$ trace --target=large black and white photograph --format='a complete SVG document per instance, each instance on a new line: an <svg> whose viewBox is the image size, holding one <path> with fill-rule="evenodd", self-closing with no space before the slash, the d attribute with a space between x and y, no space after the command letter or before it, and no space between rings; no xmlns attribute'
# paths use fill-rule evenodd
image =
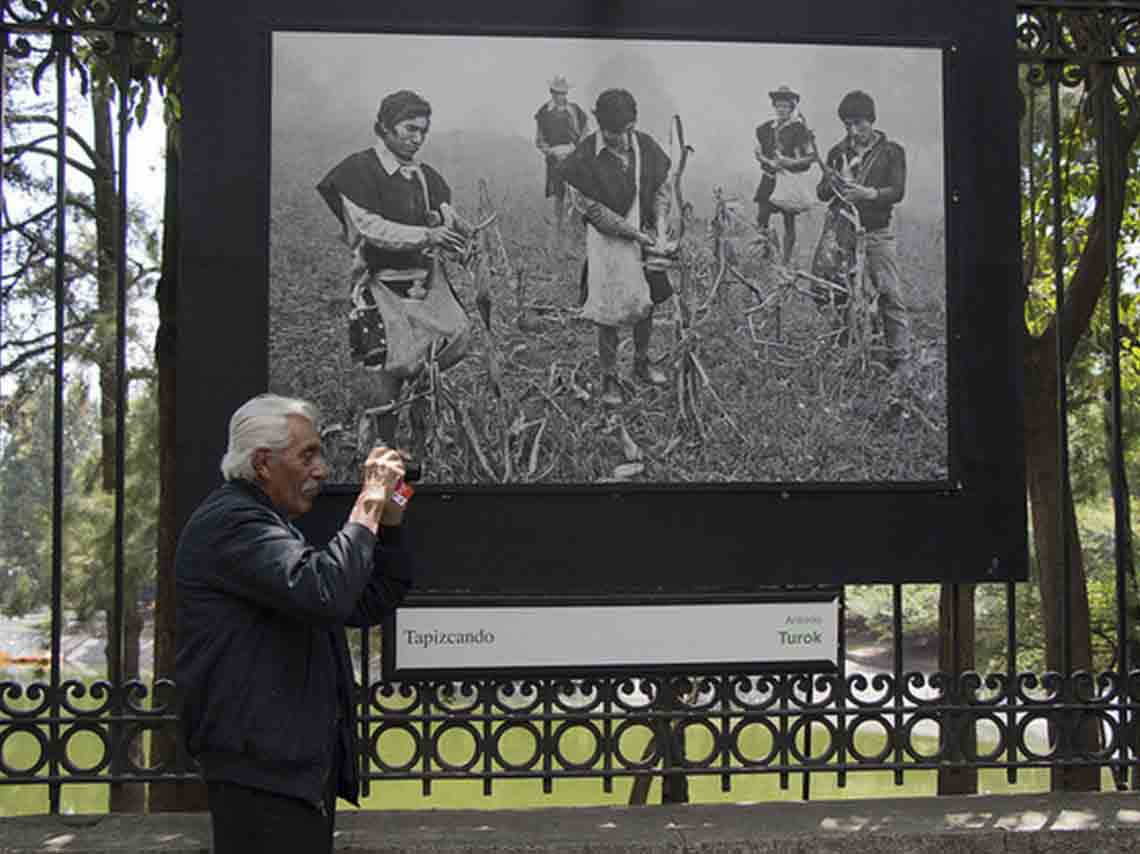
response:
<svg viewBox="0 0 1140 854"><path fill-rule="evenodd" d="M367 452L377 443L400 448L422 465L424 483L463 486L918 484L948 480L948 254L944 54L937 46L277 31L271 40L269 251L269 390L312 400L320 407L332 481L355 482Z"/></svg>

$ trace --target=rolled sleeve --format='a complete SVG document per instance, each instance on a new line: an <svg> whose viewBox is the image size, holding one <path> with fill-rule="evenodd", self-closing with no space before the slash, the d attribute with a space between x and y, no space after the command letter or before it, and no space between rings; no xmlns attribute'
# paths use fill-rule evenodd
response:
<svg viewBox="0 0 1140 854"><path fill-rule="evenodd" d="M347 235L350 245L354 245L359 241L363 241L378 248L391 251L401 251L423 249L428 243L428 231L426 227L409 225L398 223L356 205L347 198L342 196L343 209L345 214Z"/></svg>

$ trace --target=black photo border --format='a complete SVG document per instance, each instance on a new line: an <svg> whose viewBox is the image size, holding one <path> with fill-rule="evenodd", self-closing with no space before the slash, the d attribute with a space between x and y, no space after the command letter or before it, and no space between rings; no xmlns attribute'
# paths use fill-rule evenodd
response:
<svg viewBox="0 0 1140 854"><path fill-rule="evenodd" d="M418 598L457 593L558 596L760 591L781 585L898 581L1002 581L1026 578L1024 463L1021 442L1021 305L1018 298L1017 156L1012 3L986 4L966 15L948 6L881 0L860 6L739 7L728 3L499 3L473 7L451 2L392 2L365 13L358 2L330 0L319 8L294 0L250 0L242 5L200 0L185 9L182 266L179 306L177 515L182 522L217 480L228 416L239 403L267 387L271 44L274 31L378 32L768 42L941 47L944 59L949 478L933 483L786 483L420 488L408 524L422 567ZM301 525L318 541L336 529L350 505L355 488L343 484L328 489Z"/></svg>

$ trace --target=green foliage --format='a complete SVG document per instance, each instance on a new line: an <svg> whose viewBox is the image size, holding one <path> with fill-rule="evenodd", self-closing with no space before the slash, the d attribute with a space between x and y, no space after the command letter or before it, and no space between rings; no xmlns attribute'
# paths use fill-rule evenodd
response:
<svg viewBox="0 0 1140 854"><path fill-rule="evenodd" d="M53 453L53 399L51 386L43 386L31 400L7 421L0 461L0 571L0 610L9 614L22 614L42 606L49 600L51 573L42 571L41 551L51 538ZM76 486L79 460L96 446L97 434L87 387L81 381L70 385L64 399L64 433L61 482L65 496Z"/></svg>
<svg viewBox="0 0 1140 854"><path fill-rule="evenodd" d="M17 431L11 434L0 457L0 501L5 511L0 518L0 611L17 616L47 605L51 593L52 403L49 387L45 386L30 406L21 411ZM114 495L98 489L101 449L90 391L80 382L70 388L65 403L63 478L63 561L66 604L84 621L111 605L114 537ZM124 566L128 587L142 589L153 580L158 492L157 447L157 401L153 381L146 381L142 393L132 399L127 421L124 539Z"/></svg>
<svg viewBox="0 0 1140 854"><path fill-rule="evenodd" d="M45 382L51 381L55 340L56 278L55 235L57 215L55 181L57 117L54 104L40 101L31 90L30 60L13 60L6 65L4 190L7 198L0 229L4 239L4 266L0 289L0 431L11 429L8 423ZM98 188L115 188L115 159L100 156L79 130L91 118L87 106L68 117L67 234L62 270L64 357L86 363L106 363L113 354L113 295L100 294L100 264L111 258L114 265L117 246L100 246ZM128 208L127 298L133 306L148 293L156 274L161 241L154 216L133 206ZM117 212L119 202L113 195L101 209ZM136 349L139 342L133 326L127 333Z"/></svg>
<svg viewBox="0 0 1140 854"><path fill-rule="evenodd" d="M1036 76L1041 68L1023 69L1021 86L1025 99L1021 125L1021 226L1026 327L1030 335L1028 367L1051 371L1048 334L1064 344L1069 469L1055 494L1056 505L1037 507L1039 529L1035 533L1042 545L1060 542L1067 488L1075 501L1096 507L1108 505L1111 489L1137 480L1136 426L1140 414L1134 401L1140 363L1136 346L1137 240L1140 230L1136 201L1140 196L1140 128L1134 67L1084 66L1079 80L1052 80ZM1119 640L1116 625L1117 576L1135 587L1129 555L1117 563L1110 527L1081 528L1070 534L1082 549L1084 589L1073 590L1074 623L1084 628L1083 604L1088 601L1092 662L1081 659L1079 666L1106 667L1113 661ZM1017 596L1019 623L1019 669L1040 663L1036 634L1042 611L1057 615L1053 602L1032 602L1037 590L1019 590ZM1031 394L1028 412L1034 420L1027 433L1030 465L1049 449L1050 436L1051 374L1045 372L1040 383L1027 382ZM1063 569L1060 559L1042 560L1036 568L1046 588L1058 589ZM1113 371L1118 366L1121 378L1121 419L1117 425L1111 405ZM1118 427L1125 457L1124 480L1118 484L1112 454ZM1084 20L1073 19L1068 34L1080 48L1088 34ZM1062 626L1059 616L1040 630L1058 649ZM1058 302L1066 307L1065 324L1055 322ZM1122 287L1119 296L1107 284L1113 279ZM1075 638L1075 648L1084 650L1084 638ZM1116 276L1100 273L1102 263ZM1111 315L1118 308L1119 325ZM1051 498L1036 496L1047 505Z"/></svg>
<svg viewBox="0 0 1140 854"><path fill-rule="evenodd" d="M848 612L856 627L868 631L875 639L889 643L893 636L894 603L892 587L888 585L848 585L845 591ZM902 587L902 611L904 622L904 635L914 638L928 638L936 636L938 631L939 586L935 584L907 584Z"/></svg>
<svg viewBox="0 0 1140 854"><path fill-rule="evenodd" d="M102 458L115 444L100 441L100 430L113 424L114 400L99 398L115 387L114 271L119 262L115 241L118 213L116 158L87 133L97 109L118 94L119 46L131 50L125 104L128 123L143 123L159 95L168 119L180 111L176 89L163 74L176 71L173 36L157 35L104 45L97 34L75 47L82 69L71 76L71 107L67 116L67 238L63 268L63 349L68 386L63 416L63 558L66 604L87 616L109 605L115 498L101 486L110 461ZM10 59L5 65L5 206L0 223L4 240L4 268L0 286L0 562L0 608L20 614L46 604L50 587L53 417L52 394L56 331L55 186L57 114L55 103L33 86L32 70L47 42L33 38L33 55L27 60ZM152 348L138 311L155 283L161 254L161 236L154 213L130 206L127 213L127 346L131 378L145 380L145 390L134 384L127 424L125 562L129 584L153 573L157 497L156 404L151 374Z"/></svg>
<svg viewBox="0 0 1140 854"><path fill-rule="evenodd" d="M117 98L121 92L126 94L126 108L129 120L141 127L150 115L154 99L161 99L164 121L168 126L177 124L181 119L180 67L177 37L170 33L153 32L145 35L119 35L117 39L103 33L92 34L77 46L76 54L86 69L93 87L104 89L110 97Z"/></svg>
<svg viewBox="0 0 1140 854"><path fill-rule="evenodd" d="M1071 280L1085 244L1095 208L1094 199L1100 181L1097 142L1086 91L1061 88L1059 95L1059 124L1056 130L1060 148L1060 171L1054 175L1051 113L1048 90L1029 81L1023 68L1021 89L1026 99L1026 113L1021 122L1021 234L1026 288L1026 326L1032 334L1041 334L1054 312L1056 285L1056 250L1061 252L1060 272L1063 283ZM1127 157L1124 199L1133 201L1124 205L1119 247L1134 247L1140 235L1140 212L1134 202L1140 195L1140 147L1133 145ZM1120 258L1124 279L1132 281L1132 293L1121 302L1122 314L1135 318L1135 292L1136 256ZM1054 193L1057 193L1062 221L1059 241L1054 214ZM1119 103L1122 115L1126 114L1127 104Z"/></svg>
<svg viewBox="0 0 1140 854"><path fill-rule="evenodd" d="M1080 532L1091 613L1094 665L1097 671L1118 667L1116 561L1112 508L1099 504L1080 508ZM975 596L976 637L975 641L976 669L983 673L1001 673L1007 670L1010 649L1007 637L1007 601L1009 586L1005 584L978 584ZM1039 585L1031 582L1014 584L1014 613L1016 629L1015 664L1017 672L1045 670L1045 626ZM887 585L855 585L845 588L849 623L857 632L866 632L875 642L886 645L893 641L893 589ZM915 584L902 587L903 637L908 644L931 644L938 634L940 586L935 584ZM1134 626L1140 617L1135 578L1125 586L1129 621Z"/></svg>

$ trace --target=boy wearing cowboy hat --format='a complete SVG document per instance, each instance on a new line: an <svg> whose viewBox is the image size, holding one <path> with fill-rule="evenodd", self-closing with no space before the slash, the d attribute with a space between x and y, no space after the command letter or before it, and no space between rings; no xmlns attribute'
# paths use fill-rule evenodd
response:
<svg viewBox="0 0 1140 854"><path fill-rule="evenodd" d="M561 239L565 207L565 183L558 173L558 165L576 146L589 130L589 120L585 111L577 104L569 101L568 94L571 85L563 75L556 75L549 82L550 99L537 110L534 116L536 124L535 145L544 157L546 169L545 184L545 196L553 199L556 241Z"/></svg>
<svg viewBox="0 0 1140 854"><path fill-rule="evenodd" d="M754 198L757 205L757 225L763 235L768 236L769 220L772 213L778 209L770 201L779 172L805 172L813 163L811 135L797 109L801 96L785 84L768 93L776 116L755 129L756 142L754 153L763 170L763 177L757 188ZM783 264L788 265L796 243L795 211L779 211L783 214L784 229Z"/></svg>

